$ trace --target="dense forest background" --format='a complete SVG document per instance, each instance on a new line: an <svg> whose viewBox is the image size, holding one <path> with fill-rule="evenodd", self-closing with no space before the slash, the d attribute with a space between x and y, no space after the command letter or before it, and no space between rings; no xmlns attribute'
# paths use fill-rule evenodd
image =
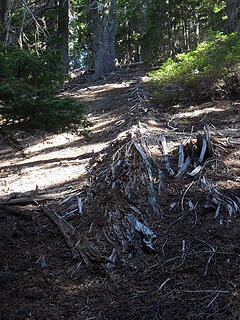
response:
<svg viewBox="0 0 240 320"><path fill-rule="evenodd" d="M69 65L73 68L87 68L92 69L96 68L96 60L101 59L98 52L103 51L105 55L105 65L107 56L111 65L111 59L116 59L117 63L122 65L142 61L146 63L157 64L169 57L173 57L178 53L189 51L216 31L229 32L239 31L240 27L239 16L239 4L237 0L219 1L206 0L202 1L160 0L147 1L141 0L134 1L112 0L105 1L77 0L51 0L47 1L15 0L2 0L0 6L0 37L2 46L19 48L34 51L39 55L47 51L52 53L58 51L61 55L61 62L59 66L64 71L68 71ZM110 67L114 69L115 63Z"/></svg>

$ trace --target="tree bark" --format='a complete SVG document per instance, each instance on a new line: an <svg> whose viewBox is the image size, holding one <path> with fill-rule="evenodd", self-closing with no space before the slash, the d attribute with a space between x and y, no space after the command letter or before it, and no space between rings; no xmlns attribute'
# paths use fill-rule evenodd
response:
<svg viewBox="0 0 240 320"><path fill-rule="evenodd" d="M56 37L56 33L58 28L58 16L57 12L58 4L57 0L51 0L53 1L49 1L48 8L45 13L45 18L48 35L46 42L47 49L54 50L56 49L56 44L54 44L54 37Z"/></svg>
<svg viewBox="0 0 240 320"><path fill-rule="evenodd" d="M1 26L5 21L5 16L7 8L7 1L5 0L1 0L0 3L0 20Z"/></svg>
<svg viewBox="0 0 240 320"><path fill-rule="evenodd" d="M240 1L238 0L227 0L227 4L228 20L228 28L229 32L240 32Z"/></svg>
<svg viewBox="0 0 240 320"><path fill-rule="evenodd" d="M91 0L84 0L84 11L86 19L86 40L87 60L87 70L94 70L94 55L93 36L93 24L94 20L92 16L93 12L93 10L91 10Z"/></svg>
<svg viewBox="0 0 240 320"><path fill-rule="evenodd" d="M0 0L0 43L4 43L6 35L6 24L7 16L8 4L8 0Z"/></svg>
<svg viewBox="0 0 240 320"><path fill-rule="evenodd" d="M58 13L58 28L57 32L60 42L58 47L60 52L61 58L61 62L60 69L61 69L66 73L68 73L69 69L69 17L69 0L59 0Z"/></svg>
<svg viewBox="0 0 240 320"><path fill-rule="evenodd" d="M93 43L94 49L95 69L94 80L102 78L111 72L115 70L115 48L116 26L116 0L104 0L103 5L102 14L97 6L92 3L93 9L92 7L93 29Z"/></svg>

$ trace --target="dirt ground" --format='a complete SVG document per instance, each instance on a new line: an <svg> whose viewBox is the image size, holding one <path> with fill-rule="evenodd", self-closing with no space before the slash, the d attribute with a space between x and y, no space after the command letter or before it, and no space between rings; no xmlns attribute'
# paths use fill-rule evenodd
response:
<svg viewBox="0 0 240 320"><path fill-rule="evenodd" d="M115 142L124 140L126 132L139 121L148 129L153 140L150 149L155 158L161 157L158 147L158 133L164 134L172 151L179 144L179 140L202 131L204 123L209 124L218 153L217 168L213 170L211 164L206 164L206 175L222 190L240 198L240 100L225 100L165 107L150 101L147 108L143 106L138 109L132 95L133 90L140 80L144 88L145 72L142 68L121 71L98 83L87 82L80 77L72 82L66 93L86 103L86 116L93 125L87 137L68 133L51 135L41 132L31 135L21 132L9 132L14 139L14 143L0 135L0 230L0 319L6 320L25 319L33 320L58 319L195 319L240 319L240 247L239 243L240 227L239 213L225 220L222 226L208 207L200 210L196 218L188 214L182 215L181 208L176 205L182 201L184 192L190 181L187 175L179 179L165 178L163 193L157 198L162 216L148 221L157 236L153 253L142 249L140 254L130 252L129 261L120 263L112 270L106 272L99 269L88 268L80 261L78 273L71 272L76 262L61 232L45 213L45 205L57 211L68 197L87 186L89 174L108 161L113 151ZM83 233L83 242L89 226L88 219L99 210L100 204L96 201L94 210L84 217L77 215L70 219L74 226L79 222L78 230ZM189 190L188 198L200 206L203 196L194 188ZM103 201L114 202L119 193L105 195L100 185L96 192ZM130 202L140 204L144 195L140 193ZM102 228L104 216L97 223L94 235Z"/></svg>

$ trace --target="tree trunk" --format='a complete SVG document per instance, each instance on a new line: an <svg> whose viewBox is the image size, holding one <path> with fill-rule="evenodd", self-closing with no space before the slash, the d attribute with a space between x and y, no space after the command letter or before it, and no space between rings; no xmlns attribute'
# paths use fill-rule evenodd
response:
<svg viewBox="0 0 240 320"><path fill-rule="evenodd" d="M227 4L228 20L228 30L231 32L240 32L240 1L238 0L227 0Z"/></svg>
<svg viewBox="0 0 240 320"><path fill-rule="evenodd" d="M8 4L8 0L0 0L0 43L4 43L5 42L6 32L6 24L7 16Z"/></svg>
<svg viewBox="0 0 240 320"><path fill-rule="evenodd" d="M48 38L47 36L46 43L47 49L54 50L56 49L56 44L53 42L56 41L56 34L58 27L58 16L57 12L58 4L57 0L56 0L49 1L49 3L48 8L45 13L45 17L46 25L48 33Z"/></svg>
<svg viewBox="0 0 240 320"><path fill-rule="evenodd" d="M59 0L58 13L58 28L57 32L60 42L58 47L60 52L61 58L61 62L60 69L61 69L66 73L68 73L69 69L69 43L68 45L69 39L69 0Z"/></svg>
<svg viewBox="0 0 240 320"><path fill-rule="evenodd" d="M5 21L5 16L7 8L7 1L5 0L1 0L0 3L0 20L1 26Z"/></svg>
<svg viewBox="0 0 240 320"><path fill-rule="evenodd" d="M94 79L102 78L111 72L115 69L115 45L116 23L116 0L104 0L103 6L102 17L99 11L99 7L97 7L95 1L95 7L92 8L93 12L92 16L93 20L93 42L94 48L95 70Z"/></svg>
<svg viewBox="0 0 240 320"><path fill-rule="evenodd" d="M91 0L84 0L85 11L86 23L86 38L87 58L87 69L90 70L94 70L94 54L93 35L93 27L94 19L92 15L93 15L93 10L91 10Z"/></svg>

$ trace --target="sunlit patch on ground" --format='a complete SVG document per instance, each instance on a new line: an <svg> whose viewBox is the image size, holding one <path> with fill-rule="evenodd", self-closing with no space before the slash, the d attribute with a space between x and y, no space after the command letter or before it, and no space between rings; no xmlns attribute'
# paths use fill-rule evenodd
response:
<svg viewBox="0 0 240 320"><path fill-rule="evenodd" d="M0 148L1 163L0 164L0 196L5 196L14 193L26 192L34 190L43 190L72 181L80 180L87 172L88 165L93 155L103 150L115 138L118 131L118 125L116 125L124 113L125 101L125 90L128 94L128 88L131 84L131 81L122 81L124 82L100 85L96 85L86 88L77 91L78 99L87 103L85 113L92 126L89 128L90 132L86 137L72 133L66 133L36 137L26 136L21 140L24 147L21 152L16 152L2 141ZM118 105L118 109L114 108L113 101Z"/></svg>
<svg viewBox="0 0 240 320"><path fill-rule="evenodd" d="M192 106L156 107L151 105L147 111L135 109L135 113L142 116L134 118L130 110L136 102L127 98L132 95L128 87L118 89L110 84L95 86L95 91L87 104L86 115L92 122L91 132L84 137L73 134L49 135L32 137L20 134L16 137L22 141L22 149L14 149L0 140L0 155L1 195L10 195L11 205L2 206L0 242L2 246L1 254L6 256L7 268L18 276L16 282L10 282L1 295L3 310L13 318L22 310L24 319L30 317L79 319L122 318L131 319L134 313L141 315L145 309L149 312L145 319L153 319L151 312L158 312L158 307L166 311L162 318L174 319L179 311L181 319L194 317L187 311L203 311L212 302L215 311L215 302L224 307L230 300L238 306L237 292L239 257L238 253L239 217L234 215L234 219L221 226L213 211L201 210L206 194L199 191L200 176L192 177L188 174L193 168L192 162L183 177L169 176L166 170L166 159L163 155L161 137L165 136L169 156L168 160L176 174L178 169L179 144L202 132L205 123L209 125L215 150L219 151L219 156L204 164L203 174L225 193L239 195L239 149L237 143L239 139L239 121L237 105L229 101L213 102ZM74 226L74 236L81 251L89 254L92 266L108 264L110 257L109 237L104 236L103 230L108 230L112 220L106 218L118 214L112 233L113 238L131 233L119 233L126 225L123 220L129 210L142 215L157 236L153 253L140 245L142 238L136 232L132 243L139 243L132 252L132 244L124 251L125 259L120 249L115 268L103 275L99 269L91 269L81 260L72 259L70 244L65 241L62 234L46 213L45 208L64 216L70 225ZM149 194L146 162L134 145L134 138L141 139L152 169L154 188L158 192L157 196L161 217L149 220L152 211L149 205ZM43 270L39 261L43 255L48 269ZM27 199L27 205L15 205L18 199ZM191 212L190 201L197 206L196 216ZM80 211L77 197L81 198L83 205L82 216ZM95 248L104 249L100 257ZM180 208L182 199L186 213ZM105 94L103 87L112 88ZM90 163L91 174L86 175ZM15 198L13 192L21 192ZM26 195L26 190L35 190ZM89 90L84 90L87 98ZM115 241L121 245L125 241ZM25 214L30 205L31 211ZM89 206L85 200L91 201ZM191 187L190 181L195 182Z"/></svg>

